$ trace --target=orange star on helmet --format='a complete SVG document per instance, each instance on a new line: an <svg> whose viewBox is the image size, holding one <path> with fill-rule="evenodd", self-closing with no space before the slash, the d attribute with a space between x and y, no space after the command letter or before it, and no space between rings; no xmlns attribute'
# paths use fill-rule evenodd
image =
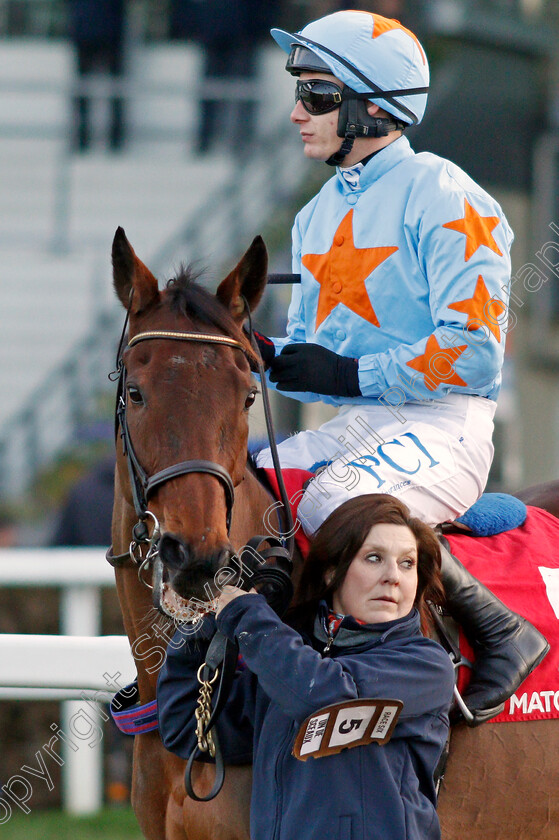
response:
<svg viewBox="0 0 559 840"><path fill-rule="evenodd" d="M456 231L466 236L465 251L465 262L470 259L480 246L487 246L499 256L503 255L491 233L501 221L499 217L495 216L482 217L465 198L464 200L465 209L463 218L443 224L442 227Z"/></svg>
<svg viewBox="0 0 559 840"><path fill-rule="evenodd" d="M401 24L398 20L387 18L377 14L371 13L374 20L374 25L372 37L376 38L385 33L397 29L403 31L413 39L417 45L425 65L426 61L425 53L416 35Z"/></svg>
<svg viewBox="0 0 559 840"><path fill-rule="evenodd" d="M302 263L311 273L320 285L315 330L323 322L338 304L342 304L359 316L376 326L381 326L369 297L365 282L372 272L393 253L398 250L397 246L388 246L360 248L355 245L352 226L353 210L350 210L342 220L333 237L332 245L327 252L320 254L303 254Z"/></svg>

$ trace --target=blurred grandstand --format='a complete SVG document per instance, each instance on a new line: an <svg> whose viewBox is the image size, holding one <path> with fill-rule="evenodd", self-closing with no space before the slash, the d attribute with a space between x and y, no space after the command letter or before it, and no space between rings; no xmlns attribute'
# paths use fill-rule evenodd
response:
<svg viewBox="0 0 559 840"><path fill-rule="evenodd" d="M211 268L210 281L232 266L258 232L281 244L274 230L274 219L283 223L283 242L288 241L289 222L279 215L300 188L306 165L288 121L292 85L274 46L261 50L258 79L235 95L258 100L258 137L247 139L247 150L228 149L226 143L209 157L195 156L192 151L202 51L195 44L148 38L149 17L132 16L126 44L126 73L118 82L102 74L80 83L76 77L74 49L67 37L38 37L39 13L48 33L62 28L60 3L28 2L25 33L17 37L6 32L0 42L0 249L3 329L0 339L0 492L8 498L24 494L40 470L70 444L111 433L104 393L115 391L106 374L114 368L114 352L124 316L111 291L110 248L115 228L122 224L139 255L162 281L171 276L181 262L193 261ZM94 122L91 148L83 155L71 152L69 140L72 134L71 100L79 87L92 95ZM127 142L120 154L110 154L104 139L108 97L117 86L126 102ZM23 20L12 10L3 23ZM236 91L225 80L224 89L228 98ZM53 18L45 16L49 5Z"/></svg>
<svg viewBox="0 0 559 840"><path fill-rule="evenodd" d="M233 264L257 232L264 234L272 250L272 270L289 270L289 218L305 196L301 184L330 173L305 164L296 132L288 121L292 83L273 44L260 50L257 80L226 93L259 101L258 132L244 158L225 146L209 156L195 156L193 149L202 52L192 41L169 40L168 4L128 0L124 75L119 79L101 75L78 82L74 49L67 33L67 4L59 0L0 0L0 245L2 320L0 339L0 497L21 498L40 471L67 448L110 436L110 372L123 313L112 297L110 282L110 245L115 228L121 224L138 253L162 281L172 275L180 262L196 261L211 268L210 281ZM515 270L524 267L553 235L549 222L559 223L557 189L559 98L555 92L558 4L541 0L439 0L416 2L382 1L347 5L395 15L422 37L431 59L433 80L428 120L409 135L416 150L429 149L454 159L499 198L516 232ZM549 431L559 418L555 324L559 310L556 275L546 266L549 279L536 294L519 293L526 305L510 343L509 378L504 389L496 438L498 445L492 480L494 488L553 478L559 474L559 444ZM93 139L86 154L71 152L71 101L80 86L93 97ZM112 155L104 140L109 98L116 88L126 102L128 136L124 149ZM295 27L344 3L286 1L279 23ZM296 422L298 412L282 403L284 431ZM544 452L532 450L537 436L550 439ZM269 304L263 314L264 324L279 309Z"/></svg>

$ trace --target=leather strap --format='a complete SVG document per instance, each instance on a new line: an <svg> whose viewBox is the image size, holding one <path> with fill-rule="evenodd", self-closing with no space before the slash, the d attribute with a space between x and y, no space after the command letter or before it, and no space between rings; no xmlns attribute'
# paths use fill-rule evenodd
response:
<svg viewBox="0 0 559 840"><path fill-rule="evenodd" d="M229 532L231 512L234 500L234 488L233 483L227 471L220 464L205 460L190 460L175 464L160 471L148 478L145 484L146 499L154 489L160 485L173 478L190 473L204 473L213 475L221 481L225 489L228 513L227 529Z"/></svg>
<svg viewBox="0 0 559 840"><path fill-rule="evenodd" d="M228 698L235 672L238 658L238 644L230 640L218 630L213 637L207 652L201 675L202 681L210 681L219 667L220 675L215 700L210 718L204 729L204 736L212 729L212 736L215 747L215 766L216 770L214 783L209 793L204 797L198 796L193 789L192 780L192 769L194 761L202 754L197 744L189 757L185 771L185 786L188 796L196 801L209 801L217 796L223 785L225 774L225 768L215 724Z"/></svg>
<svg viewBox="0 0 559 840"><path fill-rule="evenodd" d="M111 701L110 708L111 715L117 727L122 733L133 736L144 733L158 730L157 709L157 700L155 699L145 704L139 704L140 698L137 679L116 693Z"/></svg>
<svg viewBox="0 0 559 840"><path fill-rule="evenodd" d="M217 732L213 731L213 738L216 749L215 762L216 773L214 783L209 793L204 797L198 796L195 792L192 786L191 778L193 763L197 759L198 747L193 750L188 760L185 771L185 786L188 796L196 801L203 802L209 801L216 797L220 791L223 785L225 774L225 769L222 752L219 743Z"/></svg>

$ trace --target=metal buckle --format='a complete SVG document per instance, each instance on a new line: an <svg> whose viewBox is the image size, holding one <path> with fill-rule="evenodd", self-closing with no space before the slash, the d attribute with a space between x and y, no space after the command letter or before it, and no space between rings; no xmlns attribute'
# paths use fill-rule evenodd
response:
<svg viewBox="0 0 559 840"><path fill-rule="evenodd" d="M152 511L146 510L145 517L151 517L153 524L151 536L142 536L139 532L139 525L145 525L144 519L140 519L133 530L134 538L131 542L129 548L129 553L138 566L138 579L148 588L152 591L153 587L145 578L144 574L150 567L153 561L158 555L158 548L159 540L161 535L159 521ZM144 557L142 551L142 547L146 545L149 546Z"/></svg>

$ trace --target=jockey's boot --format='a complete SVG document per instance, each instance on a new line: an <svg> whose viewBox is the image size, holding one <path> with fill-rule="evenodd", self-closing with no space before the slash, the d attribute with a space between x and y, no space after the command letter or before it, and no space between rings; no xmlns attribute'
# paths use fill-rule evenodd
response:
<svg viewBox="0 0 559 840"><path fill-rule="evenodd" d="M458 560L441 543L442 565L442 580L446 595L446 607L451 616L460 625L473 648L476 656L470 682L464 693L463 699L474 718L469 724L474 726L492 718L502 711L505 702L541 661L549 650L549 644L543 635L528 621L516 613L511 611L478 580L470 574Z"/></svg>

